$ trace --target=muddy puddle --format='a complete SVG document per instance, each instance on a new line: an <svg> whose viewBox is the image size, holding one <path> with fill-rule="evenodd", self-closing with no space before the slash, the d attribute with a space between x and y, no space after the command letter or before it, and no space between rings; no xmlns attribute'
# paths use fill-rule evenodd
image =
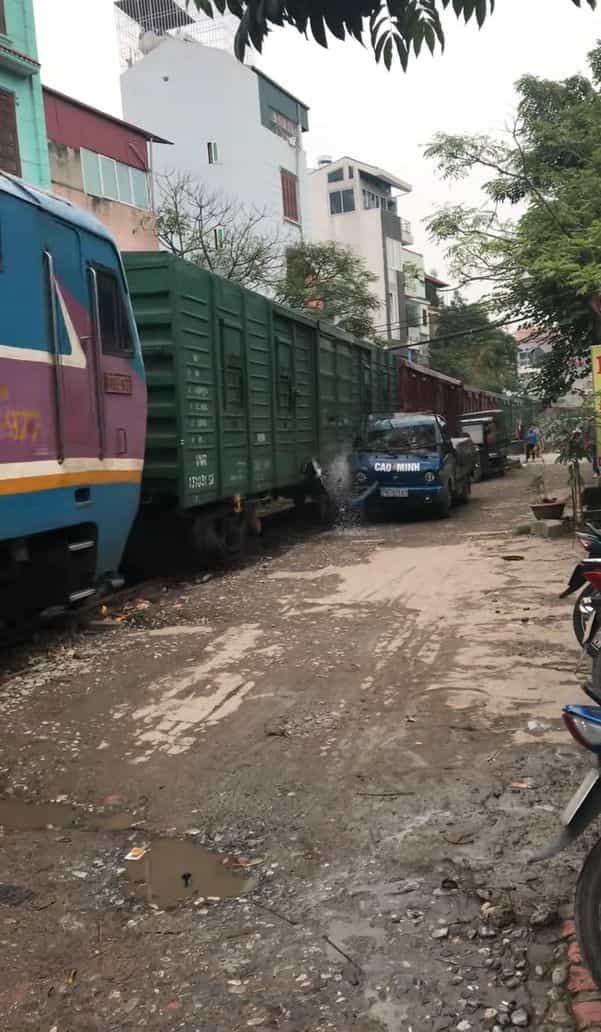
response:
<svg viewBox="0 0 601 1032"><path fill-rule="evenodd" d="M34 831L39 830L73 828L92 831L113 831L126 830L141 822L129 814L121 813L93 814L63 803L29 803L13 799L0 799L0 826L12 830Z"/></svg>
<svg viewBox="0 0 601 1032"><path fill-rule="evenodd" d="M248 891L254 886L256 879L246 873L237 873L227 869L227 858L213 853L204 847L191 842L174 839L160 839L153 842L140 858L127 862L127 876L131 893L148 902L163 908L171 908L189 899L213 902L223 899L236 897Z"/></svg>

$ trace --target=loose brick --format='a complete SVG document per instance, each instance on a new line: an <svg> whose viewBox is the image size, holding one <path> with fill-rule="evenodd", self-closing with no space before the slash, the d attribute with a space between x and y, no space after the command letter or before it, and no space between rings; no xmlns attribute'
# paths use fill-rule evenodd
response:
<svg viewBox="0 0 601 1032"><path fill-rule="evenodd" d="M573 965L570 969L567 987L569 992L573 993L588 992L593 992L597 990L597 986L593 981L588 971L583 966Z"/></svg>
<svg viewBox="0 0 601 1032"><path fill-rule="evenodd" d="M561 938L566 939L570 938L576 934L575 924L573 920L568 920L564 922L561 931Z"/></svg>
<svg viewBox="0 0 601 1032"><path fill-rule="evenodd" d="M582 965L582 960L581 953L579 945L576 941L569 944L568 951L568 957L571 964L576 965Z"/></svg>
<svg viewBox="0 0 601 1032"><path fill-rule="evenodd" d="M572 1004L572 1008L578 1031L590 1029L596 1025L601 1024L601 999L599 1000Z"/></svg>

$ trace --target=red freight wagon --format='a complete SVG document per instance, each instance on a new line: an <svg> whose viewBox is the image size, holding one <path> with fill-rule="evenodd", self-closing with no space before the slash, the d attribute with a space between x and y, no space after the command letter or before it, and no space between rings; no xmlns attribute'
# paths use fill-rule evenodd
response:
<svg viewBox="0 0 601 1032"><path fill-rule="evenodd" d="M463 385L461 381L399 357L397 375L399 411L412 412L416 411L436 413L443 416L449 424L452 433L458 432L458 417L463 413Z"/></svg>
<svg viewBox="0 0 601 1032"><path fill-rule="evenodd" d="M480 389L465 386L463 382L427 367L422 366L399 356L397 360L397 402L399 411L412 412L432 412L443 416L447 421L452 434L460 433L459 420L461 415L473 412L479 412L499 408L502 399L500 395Z"/></svg>

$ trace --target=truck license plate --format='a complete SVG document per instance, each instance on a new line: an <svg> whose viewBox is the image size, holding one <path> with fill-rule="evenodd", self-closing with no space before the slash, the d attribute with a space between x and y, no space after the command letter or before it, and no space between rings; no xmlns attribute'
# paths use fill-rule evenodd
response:
<svg viewBox="0 0 601 1032"><path fill-rule="evenodd" d="M407 488L391 487L382 487L380 490L381 497L386 498L407 498L409 495L409 491Z"/></svg>

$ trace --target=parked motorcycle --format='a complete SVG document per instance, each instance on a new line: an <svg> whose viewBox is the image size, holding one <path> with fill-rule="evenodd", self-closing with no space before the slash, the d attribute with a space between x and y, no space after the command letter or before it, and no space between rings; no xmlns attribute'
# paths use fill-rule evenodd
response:
<svg viewBox="0 0 601 1032"><path fill-rule="evenodd" d="M592 677L583 689L595 705L567 705L562 712L567 729L580 746L589 750L594 754L596 761L564 809L561 820L564 828L557 840L541 852L531 857L529 862L537 862L555 856L571 845L601 813L601 555L592 557L593 550L601 551L601 539L595 533L587 535L579 534L589 555L575 570L570 581L574 591L584 583L585 587L578 599L588 599L581 610L582 621L580 641L592 659ZM601 837L586 856L577 881L574 908L577 935L584 960L594 980L601 988Z"/></svg>
<svg viewBox="0 0 601 1032"><path fill-rule="evenodd" d="M560 853L577 839L601 813L601 705L589 706L571 706L564 707L563 716L566 726L578 744L592 752L596 758L596 764L587 774L565 808L562 817L563 829L559 837L550 847L530 858L530 862L545 860ZM601 837L586 856L577 881L574 909L577 935L583 957L594 980L601 988Z"/></svg>
<svg viewBox="0 0 601 1032"><path fill-rule="evenodd" d="M561 594L561 598L567 597L579 589L582 589L575 602L573 612L573 626L575 635L580 645L584 647L587 630L591 630L591 621L595 611L594 599L601 591L585 578L582 561L575 566L567 587ZM591 559L601 558L601 532L590 525L586 532L577 532L576 537Z"/></svg>

